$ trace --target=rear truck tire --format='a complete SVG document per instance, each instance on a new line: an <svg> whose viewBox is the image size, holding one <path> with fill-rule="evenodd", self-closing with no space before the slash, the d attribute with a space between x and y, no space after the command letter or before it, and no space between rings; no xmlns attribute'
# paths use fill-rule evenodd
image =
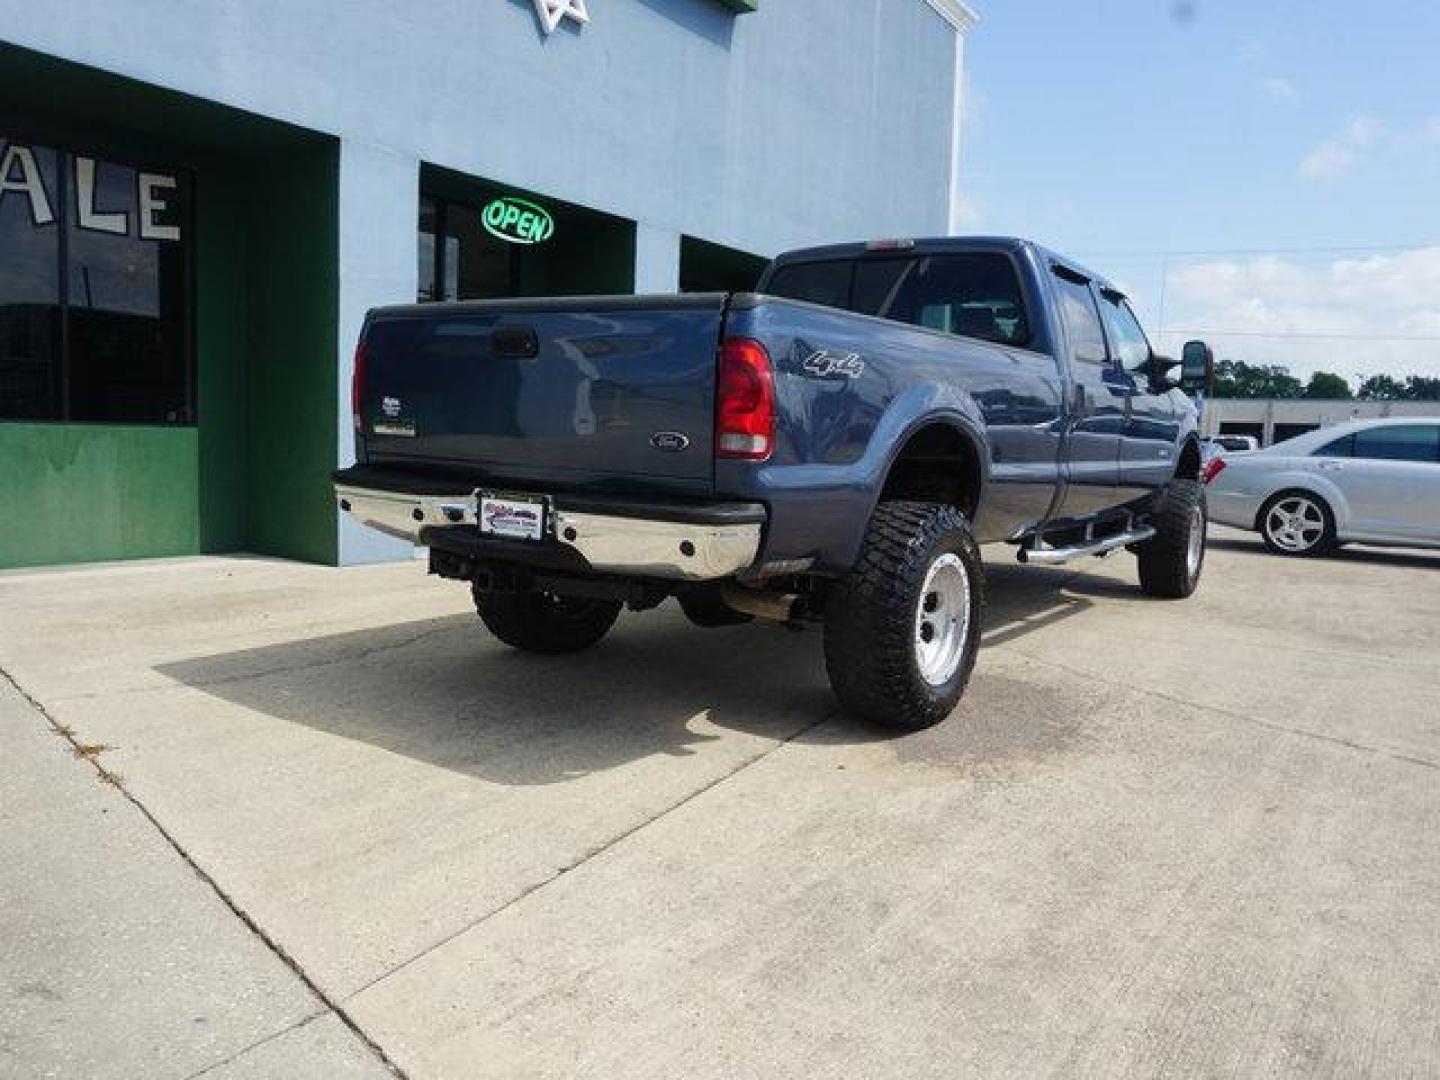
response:
<svg viewBox="0 0 1440 1080"><path fill-rule="evenodd" d="M976 660L984 595L984 573L979 551L966 515L952 505L905 501L881 502L871 519L857 565L832 588L825 612L824 649L827 670L834 693L846 709L879 726L906 731L922 730L944 720L960 700Z"/></svg>
<svg viewBox="0 0 1440 1080"><path fill-rule="evenodd" d="M1171 481L1162 492L1151 523L1157 531L1153 537L1136 546L1141 590L1148 595L1168 599L1182 599L1191 596L1197 587L1204 564L1207 528L1207 509L1203 486L1197 480L1177 479Z"/></svg>
<svg viewBox="0 0 1440 1080"><path fill-rule="evenodd" d="M1326 501L1311 492L1297 489L1283 491L1268 499L1257 516L1257 528L1267 549L1272 553L1294 557L1313 557L1329 554L1339 547L1334 514Z"/></svg>
<svg viewBox="0 0 1440 1080"><path fill-rule="evenodd" d="M622 608L620 601L564 597L541 591L510 593L474 591L474 598L480 619L492 634L507 645L523 651L552 655L578 652L597 644L613 626Z"/></svg>

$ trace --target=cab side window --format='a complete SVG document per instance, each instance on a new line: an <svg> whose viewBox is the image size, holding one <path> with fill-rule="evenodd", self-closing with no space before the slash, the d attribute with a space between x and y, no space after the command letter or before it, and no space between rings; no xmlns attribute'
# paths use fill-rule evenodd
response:
<svg viewBox="0 0 1440 1080"><path fill-rule="evenodd" d="M1126 370L1132 372L1139 371L1150 359L1152 350L1143 330L1125 298L1120 294L1105 289L1101 294L1101 311L1118 363Z"/></svg>
<svg viewBox="0 0 1440 1080"><path fill-rule="evenodd" d="M1079 362L1103 365L1108 363L1106 343L1094 297L1088 280L1057 267L1055 273L1056 297L1071 346L1073 359Z"/></svg>

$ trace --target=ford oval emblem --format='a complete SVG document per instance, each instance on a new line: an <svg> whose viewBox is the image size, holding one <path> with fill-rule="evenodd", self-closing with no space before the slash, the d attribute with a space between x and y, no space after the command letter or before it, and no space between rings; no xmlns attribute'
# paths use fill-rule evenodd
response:
<svg viewBox="0 0 1440 1080"><path fill-rule="evenodd" d="M655 449L667 452L682 452L690 446L690 439L684 433L672 431L661 431L652 435L650 442Z"/></svg>

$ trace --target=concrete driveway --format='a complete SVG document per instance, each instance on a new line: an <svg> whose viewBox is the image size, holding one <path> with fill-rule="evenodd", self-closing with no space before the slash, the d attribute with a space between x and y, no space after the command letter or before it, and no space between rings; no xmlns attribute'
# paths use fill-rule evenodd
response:
<svg viewBox="0 0 1440 1080"><path fill-rule="evenodd" d="M1183 604L1143 599L1128 555L1059 569L1019 568L993 550L986 642L969 695L945 726L905 739L882 739L837 714L824 680L819 638L766 627L693 630L674 607L627 617L596 651L560 661L513 654L482 633L463 588L425 578L423 564L337 571L255 559L206 559L0 575L0 666L24 693L26 738L47 732L55 799L77 781L160 847L153 870L109 877L100 897L117 920L166 900L211 920L228 975L190 934L149 931L144 950L167 960L140 1001L95 973L117 941L68 911L76 886L46 873L45 829L92 864L126 858L123 843L59 813L5 811L12 841L0 878L0 998L0 1040L0 1074L35 1075L68 1046L102 1075L385 1075L467 1077L1417 1076L1440 1072L1440 671L1435 661L1440 558L1353 550L1320 563L1267 557L1249 536L1220 530L1199 596ZM166 1018L195 992L223 1003L227 985L265 1003L204 1044ZM60 964L31 925L48 919L86 946L87 964Z"/></svg>

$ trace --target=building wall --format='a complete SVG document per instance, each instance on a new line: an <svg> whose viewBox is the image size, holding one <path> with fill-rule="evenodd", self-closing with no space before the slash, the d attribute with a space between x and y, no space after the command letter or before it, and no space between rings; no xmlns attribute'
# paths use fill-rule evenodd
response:
<svg viewBox="0 0 1440 1080"><path fill-rule="evenodd" d="M409 548L337 518L327 486L330 469L353 460L348 397L354 343L367 308L416 296L417 199L422 174L482 178L635 222L626 265L602 275L619 289L677 289L686 237L765 257L793 246L873 236L943 234L950 225L958 141L960 35L969 13L957 0L768 0L744 16L730 0L591 0L591 25L542 34L531 0L245 0L68 0L62 5L0 0L0 50L0 98L42 130L119 146L194 171L197 185L197 428L136 434L60 425L43 434L0 423L0 439L36 468L10 477L4 505L76 505L123 469L137 477L125 504L146 526L123 520L82 551L60 542L55 528L5 535L0 564L246 549L331 563L409 557ZM68 459L78 464L57 472L38 464Z"/></svg>
<svg viewBox="0 0 1440 1080"><path fill-rule="evenodd" d="M716 0L594 0L588 28L566 23L546 38L529 0L347 0L343 5L303 0L190 0L68 0L62 5L0 0L0 36L20 45L477 176L512 184L658 227L766 255L786 247L876 235L945 233L949 220L956 51L955 30L924 0L775 0L738 17Z"/></svg>

